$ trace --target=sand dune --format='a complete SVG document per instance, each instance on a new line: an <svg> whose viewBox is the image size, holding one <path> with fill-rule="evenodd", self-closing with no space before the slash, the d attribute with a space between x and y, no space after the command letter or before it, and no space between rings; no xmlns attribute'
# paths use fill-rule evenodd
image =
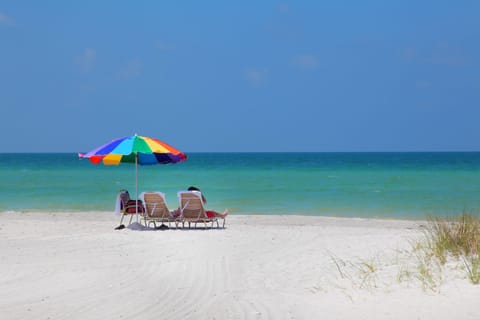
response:
<svg viewBox="0 0 480 320"><path fill-rule="evenodd" d="M480 312L477 306L480 296L480 287L470 284L461 269L454 265L439 273L438 285L434 289L425 288L416 273L417 261L411 251L411 241L421 236L422 222L291 216L228 216L227 229L146 231L112 230L119 222L113 214L101 212L80 213L0 213L0 319L376 319L480 319Z"/></svg>

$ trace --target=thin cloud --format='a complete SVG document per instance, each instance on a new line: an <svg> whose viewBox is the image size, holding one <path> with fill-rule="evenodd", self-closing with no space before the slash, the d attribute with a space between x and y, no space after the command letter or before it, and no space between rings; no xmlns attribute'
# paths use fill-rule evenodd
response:
<svg viewBox="0 0 480 320"><path fill-rule="evenodd" d="M0 13L0 24L8 25L12 26L15 25L15 20L11 17L1 12Z"/></svg>
<svg viewBox="0 0 480 320"><path fill-rule="evenodd" d="M289 13L290 9L288 5L288 4L283 3L278 6L278 11L285 14L288 13Z"/></svg>
<svg viewBox="0 0 480 320"><path fill-rule="evenodd" d="M125 65L119 73L119 78L122 80L129 80L137 77L141 74L143 67L143 65L141 61L137 60L132 60Z"/></svg>
<svg viewBox="0 0 480 320"><path fill-rule="evenodd" d="M293 59L293 64L303 69L314 69L318 67L319 63L318 58L312 55L299 55Z"/></svg>
<svg viewBox="0 0 480 320"><path fill-rule="evenodd" d="M418 56L417 51L415 48L406 48L405 50L404 48L403 57L407 60L413 60Z"/></svg>
<svg viewBox="0 0 480 320"><path fill-rule="evenodd" d="M250 85L254 87L260 87L265 84L267 80L268 72L266 69L261 69L251 68L247 70L245 74L246 78Z"/></svg>
<svg viewBox="0 0 480 320"><path fill-rule="evenodd" d="M408 48L404 49L403 56L406 60L423 64L429 64L445 66L454 66L452 67L464 66L468 64L469 60L467 55L462 48L449 45L448 43L442 43L432 48L425 50L420 51L414 48Z"/></svg>
<svg viewBox="0 0 480 320"><path fill-rule="evenodd" d="M91 71L93 69L96 62L96 52L94 49L90 48L86 48L83 53L82 55L78 56L75 60L76 64L80 67L81 71L86 73Z"/></svg>
<svg viewBox="0 0 480 320"><path fill-rule="evenodd" d="M462 66L467 64L468 60L462 48L453 46L446 42L444 42L437 45L433 52L430 60L432 64L435 64L451 66Z"/></svg>
<svg viewBox="0 0 480 320"><path fill-rule="evenodd" d="M171 44L160 41L157 41L154 43L154 47L159 50L163 52L170 52L175 50L175 46Z"/></svg>
<svg viewBox="0 0 480 320"><path fill-rule="evenodd" d="M432 83L430 81L426 80L417 80L415 83L415 87L418 89L422 90L429 89L432 87Z"/></svg>
<svg viewBox="0 0 480 320"><path fill-rule="evenodd" d="M435 53L430 60L431 63L436 65L453 66L464 66L468 64L468 59L460 54L454 53L446 53L438 52L440 53Z"/></svg>

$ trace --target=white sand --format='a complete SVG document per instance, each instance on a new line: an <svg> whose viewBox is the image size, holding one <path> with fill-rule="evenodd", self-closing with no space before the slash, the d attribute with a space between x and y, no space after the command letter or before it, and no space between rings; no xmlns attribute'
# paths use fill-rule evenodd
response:
<svg viewBox="0 0 480 320"><path fill-rule="evenodd" d="M421 222L350 219L292 216L229 216L225 230L176 230L156 231L112 230L118 223L117 217L109 213L6 213L0 213L0 319L480 319L480 286L472 285L467 279L460 262L452 263L433 273L437 283L433 289L424 289L419 277L418 258L411 254L411 242L421 236Z"/></svg>

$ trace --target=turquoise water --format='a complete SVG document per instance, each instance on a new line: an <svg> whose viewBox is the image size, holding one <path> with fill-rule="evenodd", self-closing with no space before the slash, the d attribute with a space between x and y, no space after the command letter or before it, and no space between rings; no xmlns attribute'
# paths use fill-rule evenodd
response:
<svg viewBox="0 0 480 320"><path fill-rule="evenodd" d="M192 185L200 187L208 199L207 208L221 210L228 208L232 213L249 214L286 214L394 218L423 218L428 214L439 214L452 215L467 211L477 213L480 208L480 152L466 153L189 153L187 161L173 165L139 166L139 191L162 191L166 193L168 205L174 209L177 205L176 192ZM117 191L125 187L133 195L135 191L135 166L128 164L113 166L93 165L87 160L79 160L76 154L0 154L0 211L83 211L88 210L113 211Z"/></svg>

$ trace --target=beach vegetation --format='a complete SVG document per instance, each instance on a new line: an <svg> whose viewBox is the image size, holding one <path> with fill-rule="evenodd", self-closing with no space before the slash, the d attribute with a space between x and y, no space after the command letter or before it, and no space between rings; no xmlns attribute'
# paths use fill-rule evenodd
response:
<svg viewBox="0 0 480 320"><path fill-rule="evenodd" d="M376 287L376 274L375 274L378 269L373 260L364 260L359 262L351 265L355 268L356 268L361 281L359 285L360 288L365 288L365 287L369 288Z"/></svg>
<svg viewBox="0 0 480 320"><path fill-rule="evenodd" d="M355 287L362 288L371 288L376 287L376 273L378 269L373 260L363 260L358 262L346 261L332 255L331 259L340 275L341 279L347 279L353 283Z"/></svg>
<svg viewBox="0 0 480 320"><path fill-rule="evenodd" d="M462 212L461 215L454 217L429 217L425 232L425 236L424 240L419 242L414 249L423 251L425 258L420 264L419 270L423 281L428 281L429 276L428 271L423 269L429 265L425 263L425 259L433 258L442 265L446 264L449 258L462 261L465 267L469 281L474 284L480 284L480 216Z"/></svg>
<svg viewBox="0 0 480 320"><path fill-rule="evenodd" d="M425 291L440 292L442 283L454 277L461 277L476 285L480 283L480 216L466 213L452 217L429 217L426 224L422 224L423 236L418 239L409 239L410 249L397 250L393 260L393 266L399 266L396 278L397 284L404 284L419 283ZM375 259L343 260L331 254L331 258L341 278L352 283L355 288L366 289L378 288L377 283L381 285L389 283L387 278L391 276L388 266Z"/></svg>
<svg viewBox="0 0 480 320"><path fill-rule="evenodd" d="M430 217L426 232L426 236L433 252L443 265L446 261L447 254L450 254L456 258L463 256L469 256L477 254L480 248L480 218L471 214L464 213L457 217L450 218Z"/></svg>
<svg viewBox="0 0 480 320"><path fill-rule="evenodd" d="M348 278L350 278L346 272L345 270L346 266L346 262L343 260L332 255L331 254L331 258L339 273L341 278L343 279Z"/></svg>
<svg viewBox="0 0 480 320"><path fill-rule="evenodd" d="M428 255L418 256L418 272L415 277L420 281L424 290L428 290L438 292L440 288L440 285L442 281L441 266L435 259Z"/></svg>
<svg viewBox="0 0 480 320"><path fill-rule="evenodd" d="M476 255L462 258L467 274L467 276L471 283L475 284L479 284L480 282L480 257L477 253Z"/></svg>
<svg viewBox="0 0 480 320"><path fill-rule="evenodd" d="M397 272L397 277L396 279L398 284L408 281L409 284L410 282L410 281L414 276L414 272L410 270L411 269L407 266L403 265L404 266L401 266L398 273Z"/></svg>

